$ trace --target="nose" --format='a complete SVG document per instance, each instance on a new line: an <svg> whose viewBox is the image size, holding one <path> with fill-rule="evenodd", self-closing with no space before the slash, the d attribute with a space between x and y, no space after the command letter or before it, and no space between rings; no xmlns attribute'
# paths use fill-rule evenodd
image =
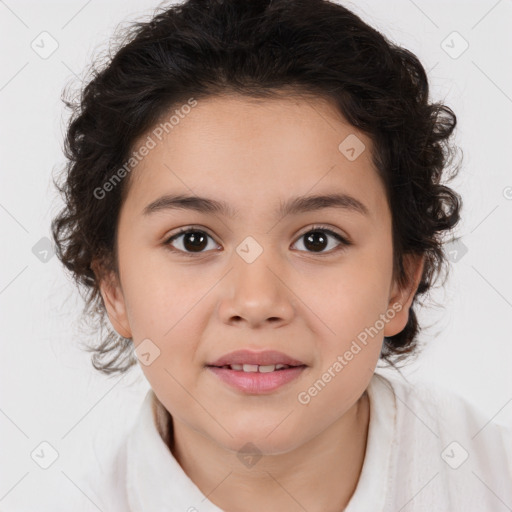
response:
<svg viewBox="0 0 512 512"><path fill-rule="evenodd" d="M234 255L232 269L223 281L218 312L222 321L229 324L238 325L246 324L247 327L256 328L269 324L277 328L290 322L295 314L295 309L293 303L294 297L290 283L285 283L288 275L282 266L268 260L264 252L250 264L237 254Z"/></svg>

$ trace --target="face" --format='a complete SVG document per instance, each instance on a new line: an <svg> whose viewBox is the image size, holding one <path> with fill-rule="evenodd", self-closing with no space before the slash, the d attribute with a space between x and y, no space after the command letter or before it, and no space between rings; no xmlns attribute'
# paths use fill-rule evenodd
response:
<svg viewBox="0 0 512 512"><path fill-rule="evenodd" d="M372 141L347 123L330 104L321 99L285 98L257 101L241 97L216 97L199 101L161 140L149 131L133 147L140 147L151 136L157 143L132 171L132 181L120 214L118 230L119 281L102 282L101 289L110 320L120 335L131 337L141 357L141 368L158 398L173 417L174 424L193 430L229 450L236 450L250 441L264 453L284 453L304 444L352 410L369 383L378 360L384 336L394 335L403 330L422 266L417 262L411 287L399 288L392 278L391 214L383 185L371 161ZM279 351L303 364L292 379L272 390L234 387L207 366L230 352L245 349L252 352ZM226 203L227 211L190 207L190 201L172 209L165 201L154 202L167 195L180 195ZM297 198L340 195L337 201L293 201ZM298 208L279 210L290 203Z"/></svg>

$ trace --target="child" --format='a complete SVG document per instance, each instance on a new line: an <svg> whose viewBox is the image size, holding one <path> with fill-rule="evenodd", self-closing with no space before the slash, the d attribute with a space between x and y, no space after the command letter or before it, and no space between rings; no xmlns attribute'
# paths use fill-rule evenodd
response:
<svg viewBox="0 0 512 512"><path fill-rule="evenodd" d="M68 129L66 151L69 161L61 188L67 206L51 224L60 259L87 292L87 307L115 329L93 349L93 366L105 373L124 372L138 362L151 387L107 481L97 488L97 508L107 511L351 512L404 511L503 511L512 509L511 432L491 421L461 398L376 373L379 359L393 364L415 352L419 328L415 310L416 299L431 288L446 262L441 239L458 224L461 204L459 195L443 183L456 116L448 106L430 102L426 71L412 53L393 44L343 6L324 0L190 0L157 13L151 21L136 23L110 61L87 83Z"/></svg>

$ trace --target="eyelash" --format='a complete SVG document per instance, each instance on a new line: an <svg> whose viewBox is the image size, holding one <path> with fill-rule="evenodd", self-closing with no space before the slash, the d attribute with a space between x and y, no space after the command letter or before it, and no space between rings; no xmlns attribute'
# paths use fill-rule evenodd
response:
<svg viewBox="0 0 512 512"><path fill-rule="evenodd" d="M317 255L329 255L345 249L353 243L348 241L348 240L337 233L320 225L318 226L313 226L298 237L297 240L299 240L306 235L312 232L320 231L329 235L337 239L341 243L335 249L325 252L316 253L312 251L300 251L302 252L306 252ZM187 227L189 228L184 228L166 240L164 244L170 251L189 257L195 257L204 254L209 251L197 252L188 252L172 247L171 243L181 236L188 233L202 233L211 238L213 238L203 230L193 227Z"/></svg>

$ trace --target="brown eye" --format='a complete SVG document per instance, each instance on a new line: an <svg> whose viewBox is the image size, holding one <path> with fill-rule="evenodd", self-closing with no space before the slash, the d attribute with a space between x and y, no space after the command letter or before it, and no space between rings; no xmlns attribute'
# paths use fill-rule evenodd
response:
<svg viewBox="0 0 512 512"><path fill-rule="evenodd" d="M203 231L189 228L179 232L171 237L164 243L166 246L170 246L174 249L187 255L197 253L199 254L205 252L205 248L208 247L208 239L212 239L209 235ZM176 240L178 247L175 247L173 244Z"/></svg>
<svg viewBox="0 0 512 512"><path fill-rule="evenodd" d="M305 247L309 250L311 250L315 252L319 251L323 251L328 244L328 237L321 231L314 231L305 235Z"/></svg>
<svg viewBox="0 0 512 512"><path fill-rule="evenodd" d="M209 239L213 241L212 237L202 230L191 228L186 228L171 237L163 244L173 251L186 256L192 256L202 254L216 248L215 242L208 250ZM304 240L305 251L310 253L322 255L338 251L352 244L342 236L332 230L320 227L314 227L299 237L299 241Z"/></svg>
<svg viewBox="0 0 512 512"><path fill-rule="evenodd" d="M299 241L305 239L303 244L307 252L318 253L320 254L333 252L346 246L351 245L345 238L329 229L321 228L313 228L313 229L305 233L299 237ZM339 242L337 243L329 243L329 238L333 238ZM329 250L325 249L330 246Z"/></svg>

